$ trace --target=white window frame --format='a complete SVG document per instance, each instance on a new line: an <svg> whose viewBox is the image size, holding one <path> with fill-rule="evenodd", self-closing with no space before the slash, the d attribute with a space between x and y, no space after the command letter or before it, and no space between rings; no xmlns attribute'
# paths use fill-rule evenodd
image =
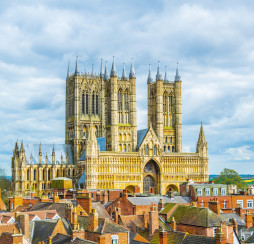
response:
<svg viewBox="0 0 254 244"><path fill-rule="evenodd" d="M210 188L205 188L205 194L206 196L210 196Z"/></svg>
<svg viewBox="0 0 254 244"><path fill-rule="evenodd" d="M213 227L213 237L217 237L216 236L217 232L216 234L217 227Z"/></svg>
<svg viewBox="0 0 254 244"><path fill-rule="evenodd" d="M225 199L223 202L223 209L226 209L227 207L227 201Z"/></svg>
<svg viewBox="0 0 254 244"><path fill-rule="evenodd" d="M242 209L243 207L243 200L237 200L237 205L240 204Z"/></svg>
<svg viewBox="0 0 254 244"><path fill-rule="evenodd" d="M197 196L202 196L202 188L197 188Z"/></svg>
<svg viewBox="0 0 254 244"><path fill-rule="evenodd" d="M119 235L112 235L111 238L111 244L118 244L119 237L117 236Z"/></svg>
<svg viewBox="0 0 254 244"><path fill-rule="evenodd" d="M218 195L218 188L213 188L213 195L216 196Z"/></svg>
<svg viewBox="0 0 254 244"><path fill-rule="evenodd" d="M253 200L247 200L247 208L253 208ZM250 206L249 207L249 205L250 205Z"/></svg>
<svg viewBox="0 0 254 244"><path fill-rule="evenodd" d="M226 194L226 188L221 188L221 195L225 196Z"/></svg>
<svg viewBox="0 0 254 244"><path fill-rule="evenodd" d="M201 203L201 208L204 208L204 204L203 199Z"/></svg>

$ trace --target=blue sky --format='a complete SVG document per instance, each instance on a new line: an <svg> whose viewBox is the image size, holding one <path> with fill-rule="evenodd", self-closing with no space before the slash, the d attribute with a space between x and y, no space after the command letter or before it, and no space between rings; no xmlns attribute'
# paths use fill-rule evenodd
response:
<svg viewBox="0 0 254 244"><path fill-rule="evenodd" d="M93 63L95 71L99 72L100 57L111 62L113 54L116 61L118 74L121 74L122 64L125 61L127 70L133 57L137 76L137 112L139 130L147 126L147 94L146 81L149 63L154 77L159 59L162 69L167 65L168 77L173 81L177 61L179 62L182 81L183 145L184 152L195 151L201 121L203 121L205 133L209 148L209 173L218 173L225 167L234 169L241 173L254 174L253 162L254 158L254 40L254 2L250 0L234 1L180 1L125 0L89 1L8 1L0 0L0 119L0 167L5 168L9 176L11 171L11 157L15 142L23 139L25 143L64 143L65 81L67 64L70 59L72 72L77 53L80 61L80 70L90 72Z"/></svg>

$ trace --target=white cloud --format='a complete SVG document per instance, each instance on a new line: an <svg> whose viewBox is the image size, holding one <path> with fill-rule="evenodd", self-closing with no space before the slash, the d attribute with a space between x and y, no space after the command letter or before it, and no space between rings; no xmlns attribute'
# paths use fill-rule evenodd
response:
<svg viewBox="0 0 254 244"><path fill-rule="evenodd" d="M254 56L253 52L254 44L254 3L247 1L232 1L229 6L228 1L198 1L193 2L151 1L143 0L141 1L123 1L116 3L112 1L71 2L67 1L22 2L16 1L1 6L0 15L0 30L1 34L0 57L0 130L2 137L0 144L0 163L10 165L10 158L16 139L24 139L25 143L36 142L64 142L64 111L66 63L71 60L71 69L74 70L74 60L77 53L79 54L80 70L90 70L92 62L98 70L100 57L110 61L115 54L118 74L121 74L121 63L125 62L129 70L130 57L134 57L137 76L137 116L139 129L147 126L147 90L146 83L148 64L151 63L153 76L155 76L157 60L161 60L162 70L164 65L168 66L168 75L173 81L176 61L180 61L180 69L183 81L182 85L183 125L183 147L185 151L195 151L199 131L200 121L203 120L205 132L209 147L210 163L210 173L219 172L223 166L231 166L249 173L248 165L251 165L253 140L254 74ZM242 161L247 166L241 167L235 163ZM233 158L241 158L232 163Z"/></svg>

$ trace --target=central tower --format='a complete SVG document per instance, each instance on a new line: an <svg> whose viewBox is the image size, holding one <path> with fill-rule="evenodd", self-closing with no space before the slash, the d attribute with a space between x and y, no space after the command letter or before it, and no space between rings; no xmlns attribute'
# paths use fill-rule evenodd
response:
<svg viewBox="0 0 254 244"><path fill-rule="evenodd" d="M129 79L126 75L125 66L123 63L123 69L121 78L117 77L117 73L114 60L113 58L112 69L111 67L110 77L108 76L107 67L105 69L104 79L105 83L105 87L106 95L105 93L106 121L106 151L125 152L129 152L136 151L137 143L137 131L136 108L136 79L134 67L133 62L131 64Z"/></svg>
<svg viewBox="0 0 254 244"><path fill-rule="evenodd" d="M167 72L165 69L165 75L163 80L160 70L160 62L158 65L156 77L156 81L154 82L151 76L151 72L149 67L149 72L147 81L148 87L148 126L151 124L157 135L160 142L163 147L164 152L182 152L182 127L181 104L181 77L179 76L178 63L177 66L176 73L174 82L169 81L167 76Z"/></svg>

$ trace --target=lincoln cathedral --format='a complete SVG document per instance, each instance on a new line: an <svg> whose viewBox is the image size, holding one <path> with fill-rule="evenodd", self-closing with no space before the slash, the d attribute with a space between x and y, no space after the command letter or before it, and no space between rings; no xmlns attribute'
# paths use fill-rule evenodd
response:
<svg viewBox="0 0 254 244"><path fill-rule="evenodd" d="M148 105L148 124L147 129L137 130L136 91L136 76L133 63L131 63L129 75L127 76L124 64L120 77L118 75L113 58L112 66L109 73L106 63L101 62L100 73L80 73L77 59L74 73L70 73L68 67L66 83L65 144L26 144L22 141L15 144L12 160L12 185L15 192L22 194L27 194L34 188L41 194L47 195L51 194L51 180L58 177L67 177L72 179L76 188L95 189L125 189L129 192L133 192L135 187L139 187L141 193L147 193L151 191L157 194L166 194L170 190L178 191L180 184L188 179L198 182L208 181L208 148L201 122L200 130L195 153L182 153L182 144L181 79L177 65L174 81L168 79L167 72L162 76L159 62L155 79L153 79L149 68L147 83Z"/></svg>

